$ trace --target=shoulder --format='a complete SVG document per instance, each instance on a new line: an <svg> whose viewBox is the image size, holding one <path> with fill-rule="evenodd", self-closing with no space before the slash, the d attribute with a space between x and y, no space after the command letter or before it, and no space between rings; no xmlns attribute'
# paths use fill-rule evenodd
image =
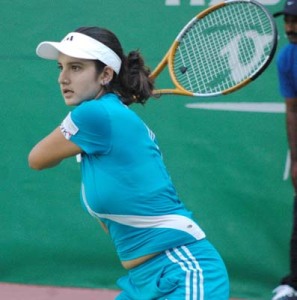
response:
<svg viewBox="0 0 297 300"><path fill-rule="evenodd" d="M285 45L287 46L282 47L279 51L277 55L277 60L278 62L286 57L288 52L288 46L290 45Z"/></svg>
<svg viewBox="0 0 297 300"><path fill-rule="evenodd" d="M290 43L282 48L280 50L277 57L277 65L279 70L284 72L288 71L292 69L292 67L295 67L297 62L297 45L293 44Z"/></svg>
<svg viewBox="0 0 297 300"><path fill-rule="evenodd" d="M104 118L107 118L109 113L108 112L110 108L111 107L115 105L116 101L120 101L118 97L116 95L112 94L108 94L103 96L99 99L97 99L86 101L82 103L78 106L74 108L74 109L71 113L71 117L75 119L77 118L79 119L83 119L86 121L91 121L94 117L96 120Z"/></svg>
<svg viewBox="0 0 297 300"><path fill-rule="evenodd" d="M285 46L281 48L278 54L278 60L286 60L284 59L290 60L294 58L297 54L297 45L289 43Z"/></svg>

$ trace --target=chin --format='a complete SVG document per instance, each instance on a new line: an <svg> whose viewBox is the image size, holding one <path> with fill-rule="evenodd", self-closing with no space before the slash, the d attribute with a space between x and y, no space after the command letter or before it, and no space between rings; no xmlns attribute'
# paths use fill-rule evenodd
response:
<svg viewBox="0 0 297 300"><path fill-rule="evenodd" d="M289 42L293 44L297 44L297 37L295 36L293 37L288 37Z"/></svg>
<svg viewBox="0 0 297 300"><path fill-rule="evenodd" d="M66 105L69 106L76 106L77 104L73 101L65 99L64 100Z"/></svg>

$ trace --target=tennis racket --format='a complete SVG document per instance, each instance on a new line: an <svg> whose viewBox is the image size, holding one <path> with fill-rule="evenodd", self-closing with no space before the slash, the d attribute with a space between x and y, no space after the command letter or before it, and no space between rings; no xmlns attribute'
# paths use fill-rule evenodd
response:
<svg viewBox="0 0 297 300"><path fill-rule="evenodd" d="M208 8L197 15L183 28L162 60L151 74L151 78L156 79L167 65L174 88L154 90L154 95L172 94L203 97L227 94L239 89L257 78L267 67L274 56L277 45L277 31L275 23L269 12L259 3L253 0L225 0L225 1Z"/></svg>

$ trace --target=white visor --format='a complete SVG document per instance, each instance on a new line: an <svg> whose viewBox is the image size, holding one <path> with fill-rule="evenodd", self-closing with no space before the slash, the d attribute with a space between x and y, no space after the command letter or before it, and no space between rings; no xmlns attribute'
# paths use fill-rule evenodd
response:
<svg viewBox="0 0 297 300"><path fill-rule="evenodd" d="M98 60L111 67L118 75L121 67L121 60L117 54L111 49L102 43L84 34L76 32L71 32L60 42L52 42L46 41L41 43L37 46L36 51L37 55L43 58L57 60L59 53L62 53L69 56L77 58L84 59Z"/></svg>

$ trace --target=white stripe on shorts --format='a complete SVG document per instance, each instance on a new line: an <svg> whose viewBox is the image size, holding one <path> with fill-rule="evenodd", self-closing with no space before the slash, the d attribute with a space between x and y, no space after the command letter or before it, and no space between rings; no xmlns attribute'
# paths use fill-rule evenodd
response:
<svg viewBox="0 0 297 300"><path fill-rule="evenodd" d="M174 263L179 265L182 270L186 273L185 282L185 289L186 287L185 296L185 300L191 300L189 299L197 300L197 291L198 285L197 278L199 275L199 296L200 294L199 300L204 300L204 285L203 272L198 262L195 257L191 254L190 250L185 246L182 246L178 248L173 248L173 250L166 250L166 254L169 259ZM182 249L184 253L181 252Z"/></svg>

